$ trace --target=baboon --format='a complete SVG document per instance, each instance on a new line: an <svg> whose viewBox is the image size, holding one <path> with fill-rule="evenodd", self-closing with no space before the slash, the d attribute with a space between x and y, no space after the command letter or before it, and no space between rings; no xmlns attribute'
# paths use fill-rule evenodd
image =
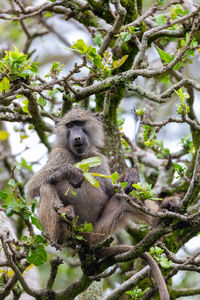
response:
<svg viewBox="0 0 200 300"><path fill-rule="evenodd" d="M35 175L31 179L27 185L29 198L40 195L39 216L40 221L44 228L50 235L53 240L60 244L64 244L67 238L66 227L61 221L52 204L60 207L60 212L65 211L69 217L78 216L78 224L88 222L93 224L93 231L98 234L91 238L92 242L96 243L114 233L131 218L135 221L144 221L151 224L152 218L134 209L123 200L114 198L115 191L110 178L97 177L101 187L97 188L86 181L81 170L72 165L86 158L99 155L102 159L102 163L100 166L91 168L91 172L110 175L107 159L100 151L104 144L104 136L101 122L91 113L82 109L71 109L58 123L55 128L55 132L57 139L55 144L49 156L47 164ZM139 179L138 173L134 168L130 168L120 177L120 181L129 182L124 192L129 193L133 183L137 183ZM65 197L65 194L69 184L72 185L77 195L70 193Z"/></svg>
<svg viewBox="0 0 200 300"><path fill-rule="evenodd" d="M81 109L72 109L59 121L55 128L55 132L57 139L49 156L47 164L35 175L31 178L27 185L29 198L40 195L39 218L41 223L52 239L56 242L63 245L67 241L68 237L67 226L61 220L59 216L53 208L53 204L59 208L60 212L65 212L69 218L73 218L78 215L78 224L88 222L93 224L93 232L95 233L88 236L88 240L94 244L106 238L111 234L115 233L127 223L130 218L135 221L143 221L152 224L152 217L146 215L138 210L133 208L123 199L115 197L115 190L110 178L98 177L100 187L96 188L85 180L82 171L74 166L75 163L79 162L83 159L94 156L100 156L102 160L102 165L90 168L90 172L98 173L110 176L110 172L107 159L101 152L104 142L104 136L101 122L91 112ZM129 168L124 174L120 176L120 181L129 182L124 191L128 193L131 191L133 183L137 183L139 180L138 172L133 168ZM160 297L163 300L169 299L165 283L161 274L154 275L163 282L164 297ZM77 194L75 195L69 192L66 197L66 192L69 185L71 185ZM157 204L151 204L152 210L159 210ZM147 200L146 205L150 205Z"/></svg>

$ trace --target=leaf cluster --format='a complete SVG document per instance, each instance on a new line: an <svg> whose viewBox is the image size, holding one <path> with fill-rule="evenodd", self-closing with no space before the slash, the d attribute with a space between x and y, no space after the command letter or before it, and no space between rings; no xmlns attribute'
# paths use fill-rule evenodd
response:
<svg viewBox="0 0 200 300"><path fill-rule="evenodd" d="M34 235L34 237L23 236L22 239L25 245L24 248L27 252L27 256L26 258L28 262L36 266L40 266L41 265L47 261L47 253L45 249L44 244L46 244L46 242L42 236L40 235Z"/></svg>
<svg viewBox="0 0 200 300"><path fill-rule="evenodd" d="M0 59L0 72L3 76L3 78L0 82L0 92L5 92L9 90L10 88L10 82L12 82L19 78L24 79L33 77L34 74L38 72L38 68L37 67L38 63L36 62L31 62L31 59L28 59L26 54L22 53L20 53L16 46L14 51L5 51L6 55L5 56L1 61Z"/></svg>
<svg viewBox="0 0 200 300"><path fill-rule="evenodd" d="M124 43L125 43L129 41L133 36L133 35L137 33L140 28L139 27L131 26L126 26L128 27L123 26L122 29L121 33L114 36L116 37L120 38L119 39L118 43L117 43L120 48Z"/></svg>
<svg viewBox="0 0 200 300"><path fill-rule="evenodd" d="M149 289L150 288L146 288L144 291L140 288L139 289L137 285L134 290L130 290L125 292L125 295L126 293L129 297L129 299L141 299L143 297L144 293L148 291Z"/></svg>
<svg viewBox="0 0 200 300"><path fill-rule="evenodd" d="M187 49L184 56L183 56L179 62L177 62L173 68L176 72L177 71L181 68L179 67L184 67L186 62L188 63L191 61L187 59L195 55L196 48L198 44L198 43L194 37L192 41L190 44L191 49ZM170 54L158 47L157 46L157 50L161 59L162 60L164 65L171 63L173 61L175 57L175 53L171 54ZM179 45L178 53L183 48L188 41L189 39L189 34L187 33L184 39L182 39Z"/></svg>
<svg viewBox="0 0 200 300"><path fill-rule="evenodd" d="M174 92L179 96L181 103L180 103L176 106L178 107L177 110L178 114L188 114L190 112L190 108L185 102L185 100L189 99L189 94L187 92L183 92L183 89L181 88L177 91Z"/></svg>
<svg viewBox="0 0 200 300"><path fill-rule="evenodd" d="M46 77L49 78L47 77L53 78L58 76L63 69L64 65L65 64L61 64L58 62L53 62L50 70L49 74L45 75L45 77ZM46 105L41 104L44 106Z"/></svg>
<svg viewBox="0 0 200 300"><path fill-rule="evenodd" d="M93 227L92 223L88 223L86 222L83 224L79 224L81 225L74 224L73 229L74 227L74 232L77 240L84 240L83 234L82 236L81 233L91 233L93 231ZM76 224L76 221L75 222Z"/></svg>
<svg viewBox="0 0 200 300"><path fill-rule="evenodd" d="M136 183L138 184L133 184L134 189L133 191L129 193L129 195L134 196L138 198L143 201L147 199L155 201L160 201L163 199L154 197L155 196L155 192L152 190L152 186L151 185L146 183L147 184L143 184L140 182Z"/></svg>
<svg viewBox="0 0 200 300"><path fill-rule="evenodd" d="M167 258L167 257L163 255L163 249L159 248L161 247L156 246L155 247L151 247L149 252L153 257L160 265L162 268L167 269L171 268L172 264L172 261Z"/></svg>
<svg viewBox="0 0 200 300"><path fill-rule="evenodd" d="M190 151L188 152L193 152L195 150L194 145L194 143L192 139L191 134L187 134L184 138L181 138L181 142L180 142L183 146L184 149Z"/></svg>
<svg viewBox="0 0 200 300"><path fill-rule="evenodd" d="M67 48L68 50L72 50L77 52L81 54L81 55L85 55L87 59L91 64L92 62L92 66L86 65L87 69L88 67L92 73L98 75L98 80L105 78L107 78L110 74L111 76L111 71L122 66L128 57L128 55L126 55L119 59L113 61L112 56L112 55L109 51L105 51L103 54L103 58L102 56L98 54L97 49L91 45L89 47L82 39L78 39L76 43L73 44L71 48Z"/></svg>
<svg viewBox="0 0 200 300"><path fill-rule="evenodd" d="M35 209L37 206L37 202L36 200L32 200L31 207L27 200L27 198L23 197L19 191L18 187L19 183L17 182L12 178L8 181L8 185L12 188L11 189L12 202L8 203L5 202L8 198L9 194L6 192L2 190L0 190L0 198L3 202L2 207L6 209L6 214L9 218L10 217L14 214L21 216L24 220L28 220L40 230L42 230L42 227L38 219L35 214Z"/></svg>
<svg viewBox="0 0 200 300"><path fill-rule="evenodd" d="M175 170L178 174L179 176L177 177L184 177L184 176L186 173L186 167L183 166L177 163L174 163L173 165Z"/></svg>

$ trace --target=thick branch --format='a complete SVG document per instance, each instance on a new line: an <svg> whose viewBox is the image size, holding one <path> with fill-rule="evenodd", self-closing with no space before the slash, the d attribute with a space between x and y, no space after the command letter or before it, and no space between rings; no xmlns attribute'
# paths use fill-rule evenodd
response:
<svg viewBox="0 0 200 300"><path fill-rule="evenodd" d="M130 278L123 283L121 284L110 293L102 299L105 300L115 300L119 299L119 297L123 295L125 291L129 290L131 287L131 289L135 286L142 280L146 277L151 267L147 266L140 271L135 274Z"/></svg>
<svg viewBox="0 0 200 300"><path fill-rule="evenodd" d="M65 299L72 300L78 295L82 292L87 289L92 282L87 276L83 274L82 277L72 284L66 288L62 290L57 292L57 294L56 299L61 300Z"/></svg>
<svg viewBox="0 0 200 300"><path fill-rule="evenodd" d="M172 295L176 298L174 299L181 297L187 297L195 295L199 295L200 293L200 288L194 288L188 289L189 288L185 289L172 289L171 291Z"/></svg>
<svg viewBox="0 0 200 300"><path fill-rule="evenodd" d="M123 23L126 12L125 8L121 6L121 4L119 0L114 0L116 1L113 1L115 5L118 15L110 31L109 30L105 37L103 43L100 48L98 52L100 56L101 55L102 56L105 51L108 47L110 43L113 36L119 32Z"/></svg>
<svg viewBox="0 0 200 300"><path fill-rule="evenodd" d="M184 197L181 204L183 209L185 210L192 201L193 196L198 193L200 185L200 149L199 147L196 158L195 165L191 182L187 191L187 192Z"/></svg>
<svg viewBox="0 0 200 300"><path fill-rule="evenodd" d="M53 285L55 281L59 265L63 263L63 260L61 258L57 257L56 258L51 260L50 262L51 266L50 275L46 285L47 290L48 289L52 289Z"/></svg>
<svg viewBox="0 0 200 300"><path fill-rule="evenodd" d="M24 95L28 98L28 109L32 117L32 122L40 138L42 143L50 150L50 145L44 132L44 130L48 129L48 128L42 119L42 118L39 112L37 104L37 100L33 94L34 93L28 93Z"/></svg>

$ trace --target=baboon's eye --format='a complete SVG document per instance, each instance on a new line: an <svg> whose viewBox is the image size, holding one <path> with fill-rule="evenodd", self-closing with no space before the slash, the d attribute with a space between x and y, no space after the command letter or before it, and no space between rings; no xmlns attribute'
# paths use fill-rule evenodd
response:
<svg viewBox="0 0 200 300"><path fill-rule="evenodd" d="M66 124L67 129L68 128L72 128L73 126L73 124L74 123L70 122Z"/></svg>

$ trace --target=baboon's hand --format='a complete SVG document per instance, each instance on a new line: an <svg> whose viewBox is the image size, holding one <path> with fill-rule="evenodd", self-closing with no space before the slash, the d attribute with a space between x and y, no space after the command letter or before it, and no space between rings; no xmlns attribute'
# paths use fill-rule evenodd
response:
<svg viewBox="0 0 200 300"><path fill-rule="evenodd" d="M118 182L126 182L128 183L126 187L124 189L125 193L128 194L134 189L132 185L133 184L134 184L140 181L139 176L138 170L135 168L129 168L124 172L126 173L124 173L119 177Z"/></svg>
<svg viewBox="0 0 200 300"><path fill-rule="evenodd" d="M75 167L73 167L71 171L71 172L70 176L71 175L68 180L69 180L69 183L75 188L79 188L84 180L83 172L79 169Z"/></svg>
<svg viewBox="0 0 200 300"><path fill-rule="evenodd" d="M69 206L59 208L58 211L59 214L63 214L63 213L65 214L67 219L73 221L75 218L75 213L72 205L67 205Z"/></svg>

